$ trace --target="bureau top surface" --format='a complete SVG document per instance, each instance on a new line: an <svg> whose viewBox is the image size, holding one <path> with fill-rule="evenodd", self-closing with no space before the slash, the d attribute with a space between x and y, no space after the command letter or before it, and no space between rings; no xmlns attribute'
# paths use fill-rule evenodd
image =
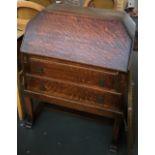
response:
<svg viewBox="0 0 155 155"><path fill-rule="evenodd" d="M119 12L109 11L106 10L102 11L98 9L88 9L84 8L70 7L62 5L51 5L35 17L31 21L28 25L26 31L21 48L21 52L60 59L78 63L91 65L110 69L122 71L126 72L128 69L128 65L131 52L132 40L128 32L126 27L122 21L124 15Z"/></svg>

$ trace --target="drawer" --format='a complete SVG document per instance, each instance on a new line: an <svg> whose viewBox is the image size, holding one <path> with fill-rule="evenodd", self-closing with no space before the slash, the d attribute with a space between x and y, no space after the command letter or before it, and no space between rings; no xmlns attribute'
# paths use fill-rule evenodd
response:
<svg viewBox="0 0 155 155"><path fill-rule="evenodd" d="M44 60L39 59L31 58L29 64L30 64L29 69L29 73L33 74L47 77L67 81L78 83L83 85L87 85L92 86L103 88L114 90L117 90L118 86L118 72L112 72L94 69L87 68L79 66L69 65L71 64L66 64L58 62L55 62Z"/></svg>
<svg viewBox="0 0 155 155"><path fill-rule="evenodd" d="M39 92L37 93L45 94L50 96L59 97L66 99L67 99L80 102L87 104L91 104L96 105L100 107L109 108L119 109L121 105L120 100L121 102L121 94L107 91L100 89L92 89L88 87L82 87L76 84L68 82L64 82L60 80L43 79L40 77L33 76L31 75L27 75L25 79L26 79L26 89L32 91Z"/></svg>

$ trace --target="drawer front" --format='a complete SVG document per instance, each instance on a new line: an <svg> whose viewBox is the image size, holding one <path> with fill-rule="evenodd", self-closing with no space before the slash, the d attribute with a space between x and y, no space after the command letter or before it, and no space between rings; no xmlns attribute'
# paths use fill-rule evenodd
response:
<svg viewBox="0 0 155 155"><path fill-rule="evenodd" d="M29 72L32 74L34 74L51 78L78 83L81 84L93 86L103 88L114 90L117 90L118 86L118 72L106 72L99 70L93 70L77 66L70 65L56 62L46 61L42 60L30 59L30 67Z"/></svg>
<svg viewBox="0 0 155 155"><path fill-rule="evenodd" d="M26 88L27 90L34 91L39 93L44 94L51 96L60 97L62 98L80 102L88 104L91 104L96 105L100 107L111 108L117 109L120 108L121 102L120 104L121 94L109 92L104 91L96 89L91 89L88 87L83 87L76 85L75 85L72 83L65 83L62 81L57 80L53 80L41 79L40 77L28 76L27 74L26 79L26 84L27 82Z"/></svg>

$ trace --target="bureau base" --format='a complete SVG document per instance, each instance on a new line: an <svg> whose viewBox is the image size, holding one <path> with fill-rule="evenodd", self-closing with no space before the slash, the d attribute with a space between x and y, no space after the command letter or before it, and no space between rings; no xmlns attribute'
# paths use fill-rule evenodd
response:
<svg viewBox="0 0 155 155"><path fill-rule="evenodd" d="M95 110L92 110L88 108L86 111L85 107L83 110L81 107L76 109L75 106L73 106L74 108L69 107L67 108L74 109L75 109L78 111L84 112L97 115L99 116L103 116L111 118L114 120L113 127L112 137L111 144L109 146L109 151L113 153L116 153L118 150L118 146L119 134L120 128L122 121L122 115L120 112L119 115L116 111L116 113L108 111L103 112L95 113ZM27 117L27 119L25 123L25 127L30 129L30 127L31 129L35 120L36 120L34 116L34 112L32 99L39 99L41 101L48 102L48 104L54 104L53 100L51 102L51 98L39 95L39 94L33 92L27 91L25 89L24 94L24 99L26 107ZM58 105L58 101L55 105ZM59 103L62 103L61 100ZM59 106L63 107L60 105L59 105ZM66 107L65 105L64 107Z"/></svg>

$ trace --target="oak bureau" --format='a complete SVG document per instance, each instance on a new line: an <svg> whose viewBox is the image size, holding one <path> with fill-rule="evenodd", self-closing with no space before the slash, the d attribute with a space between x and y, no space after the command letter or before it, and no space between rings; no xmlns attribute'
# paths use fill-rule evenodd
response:
<svg viewBox="0 0 155 155"><path fill-rule="evenodd" d="M116 149L115 145L117 144L122 117L124 113L124 105L123 98L128 89L128 77L132 56L132 49L135 30L135 24L129 16L124 12L120 12L109 10L103 10L91 8L81 8L55 4L48 7L31 20L27 26L21 49L21 57L23 69L22 81L23 83L24 100L27 108L26 112L28 118L27 125L32 125L33 119L33 111L31 99L35 98L49 103L68 108L110 118L114 120L113 135L111 149Z"/></svg>

